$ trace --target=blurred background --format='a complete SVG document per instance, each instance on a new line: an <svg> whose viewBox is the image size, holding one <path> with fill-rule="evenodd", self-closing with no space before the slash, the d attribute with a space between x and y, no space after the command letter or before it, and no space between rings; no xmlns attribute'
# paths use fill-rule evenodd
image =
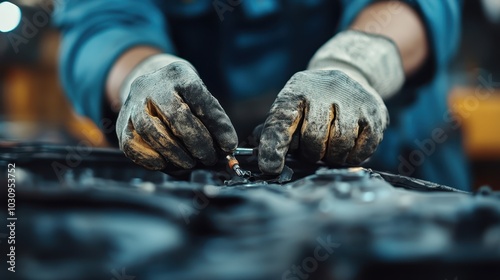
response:
<svg viewBox="0 0 500 280"><path fill-rule="evenodd" d="M52 0L18 0L4 1L0 0L0 139L19 141L39 141L66 144L76 144L83 140L96 146L104 147L108 145L105 138L97 135L98 129L90 120L75 113L66 98L58 81L57 61L60 37L58 31L53 28L50 21L50 16L54 9ZM500 119L500 0L465 0L463 34L459 53L452 67L452 79L454 86L449 99L450 109L459 117L464 138L464 143L473 171L475 188L485 185L499 188L500 176L500 133L496 121ZM487 98L478 98L478 94L483 97L487 95Z"/></svg>

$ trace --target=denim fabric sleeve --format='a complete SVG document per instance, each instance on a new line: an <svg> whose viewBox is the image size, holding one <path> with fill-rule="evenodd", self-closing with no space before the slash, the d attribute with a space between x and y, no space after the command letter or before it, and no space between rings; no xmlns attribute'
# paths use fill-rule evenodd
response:
<svg viewBox="0 0 500 280"><path fill-rule="evenodd" d="M152 0L135 1L131 0L88 0L84 1L72 0L58 0L53 17L53 21L63 34L60 56L60 76L64 90L77 111L78 112L91 118L94 122L99 123L102 115L105 85L107 74L117 58L129 48L139 45L146 45L156 47L166 52L173 52L173 46L167 35L164 16Z"/></svg>
<svg viewBox="0 0 500 280"><path fill-rule="evenodd" d="M460 36L461 9L463 4L461 0L405 0L405 2L416 8L420 14L424 22L431 47L432 56L435 63L435 67L438 69L446 68L449 62L453 57L458 47ZM339 29L346 29L354 20L359 13L368 5L377 1L371 0L342 0L343 11ZM386 20L382 14L374 23L374 28L382 28ZM389 9L387 15L397 12L397 8ZM393 5L397 5L397 1L392 1Z"/></svg>

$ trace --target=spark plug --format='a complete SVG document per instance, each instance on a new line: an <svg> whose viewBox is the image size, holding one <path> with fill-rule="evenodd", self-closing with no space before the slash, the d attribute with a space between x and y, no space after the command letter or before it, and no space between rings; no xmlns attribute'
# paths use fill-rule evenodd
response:
<svg viewBox="0 0 500 280"><path fill-rule="evenodd" d="M227 155L226 158L227 159L229 168L235 172L237 176L242 177L247 173L241 169L238 160L233 156L235 155L229 154L231 155Z"/></svg>

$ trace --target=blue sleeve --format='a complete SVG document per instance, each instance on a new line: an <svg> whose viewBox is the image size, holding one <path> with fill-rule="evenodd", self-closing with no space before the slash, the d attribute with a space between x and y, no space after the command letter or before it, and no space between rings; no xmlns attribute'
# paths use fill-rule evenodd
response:
<svg viewBox="0 0 500 280"><path fill-rule="evenodd" d="M428 36L435 65L438 69L446 68L449 62L453 57L458 47L460 37L462 0L406 0L404 1L417 9L421 16L426 26L427 36ZM343 14L340 23L341 30L345 29L353 22L356 17L366 6L375 1L373 0L342 0L343 10ZM385 18L381 18L373 23L383 27Z"/></svg>
<svg viewBox="0 0 500 280"><path fill-rule="evenodd" d="M152 0L135 1L131 0L59 0L53 18L56 25L63 33L62 44L60 54L60 76L63 87L75 108L79 113L90 117L94 122L99 123L102 117L105 85L107 74L117 58L129 48L139 45L146 45L160 48L166 52L173 53L173 47L167 35L164 17Z"/></svg>

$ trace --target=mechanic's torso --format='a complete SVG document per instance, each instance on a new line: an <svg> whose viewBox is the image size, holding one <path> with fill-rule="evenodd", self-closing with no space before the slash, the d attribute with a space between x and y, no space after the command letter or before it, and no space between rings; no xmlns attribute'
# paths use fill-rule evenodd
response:
<svg viewBox="0 0 500 280"><path fill-rule="evenodd" d="M339 8L336 1L314 0L288 0L284 1L274 0L246 1L230 0L198 0L186 1L170 0L168 1L158 1L166 16L171 37L179 55L191 61L197 68L212 93L219 99L230 97L240 100L272 92L276 94L294 73L305 69L308 61L319 47L334 35L338 20Z"/></svg>

